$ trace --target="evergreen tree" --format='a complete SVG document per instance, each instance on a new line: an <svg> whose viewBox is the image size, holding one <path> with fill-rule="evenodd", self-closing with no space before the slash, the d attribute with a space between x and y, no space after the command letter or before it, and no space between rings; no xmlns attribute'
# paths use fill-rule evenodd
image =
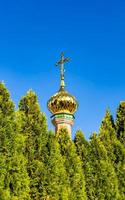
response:
<svg viewBox="0 0 125 200"><path fill-rule="evenodd" d="M24 96L21 100L19 104L19 113L18 113L21 126L20 132L25 136L25 148L24 153L28 162L27 167L28 172L30 179L30 193L31 199L36 200L45 199L44 196L46 194L44 185L46 184L46 162L48 154L47 148L46 146L48 137L47 130L46 116L40 111L40 107L38 103L37 97L35 93L31 91L29 91L26 96Z"/></svg>
<svg viewBox="0 0 125 200"><path fill-rule="evenodd" d="M117 114L116 120L116 124L117 136L121 143L124 144L124 148L125 146L125 102L120 102L120 104L117 110L116 116Z"/></svg>
<svg viewBox="0 0 125 200"><path fill-rule="evenodd" d="M3 83L0 83L0 200L23 200L21 199L28 200L29 198L29 180L26 169L26 161L22 153L23 149L23 144L24 138L17 132L18 128L18 126L16 122L16 119L14 109L14 105L11 99L8 91Z"/></svg>
<svg viewBox="0 0 125 200"><path fill-rule="evenodd" d="M91 136L90 143L90 145L88 151L88 160L86 166L86 179L88 184L89 182L89 187L87 190L88 199L93 200L97 199L98 200L117 200L120 198L118 188L118 183L116 175L112 164L110 160L107 155L107 152L103 144L100 140L95 133Z"/></svg>
<svg viewBox="0 0 125 200"><path fill-rule="evenodd" d="M116 130L113 118L110 113L111 112L107 111L105 116L103 120L101 125L100 130L99 136L105 147L107 151L108 155L108 156L111 160L118 178L119 192L120 190L121 199L124 199L125 197L125 149L123 145L117 138Z"/></svg>
<svg viewBox="0 0 125 200"><path fill-rule="evenodd" d="M61 129L58 136L48 132L47 124L45 115L40 111L40 107L35 92L30 91L22 98L19 104L19 110L15 112L15 108L8 91L3 83L0 83L0 200L80 200L121 200L125 199L125 102L121 102L117 111L117 116L115 124L112 116L108 110L100 126L99 135L93 134L88 142L86 141L83 134L80 130L76 132L74 143L70 138L66 129Z"/></svg>
<svg viewBox="0 0 125 200"><path fill-rule="evenodd" d="M99 131L99 137L101 141L102 141L104 145L107 150L108 155L113 162L114 162L115 158L115 155L113 150L113 146L116 141L118 142L117 139L115 126L113 118L109 110L107 110L105 116L102 121Z"/></svg>
<svg viewBox="0 0 125 200"><path fill-rule="evenodd" d="M69 192L69 196L68 199L75 200L77 199L82 200L86 200L85 186L85 182L83 173L82 168L82 164L80 159L76 152L76 149L74 144L71 140L68 134L67 130L63 129L61 130L60 131L58 141L59 139L59 141L61 153L64 159L64 164L67 176L67 181L68 185L67 188Z"/></svg>
<svg viewBox="0 0 125 200"><path fill-rule="evenodd" d="M67 183L67 179L66 172L64 166L64 160L60 152L59 144L56 137L54 135L50 135L49 138L47 146L48 148L48 158L46 168L46 186L45 188L48 199L53 200L68 200L68 192L69 192L67 188L68 184Z"/></svg>
<svg viewBox="0 0 125 200"><path fill-rule="evenodd" d="M83 170L85 170L87 159L87 152L88 154L87 149L89 144L88 141L87 142L82 131L80 130L78 130L75 135L75 137L74 142L76 147L77 153L79 156L82 162Z"/></svg>
<svg viewBox="0 0 125 200"><path fill-rule="evenodd" d="M80 130L78 130L75 135L75 137L74 142L76 147L77 153L79 156L82 162L82 165L83 173L85 177L85 184L86 192L87 196L89 194L90 184L87 174L88 173L87 169L88 170L87 168L89 160L89 156L88 152L89 146L88 140L87 142L82 131Z"/></svg>

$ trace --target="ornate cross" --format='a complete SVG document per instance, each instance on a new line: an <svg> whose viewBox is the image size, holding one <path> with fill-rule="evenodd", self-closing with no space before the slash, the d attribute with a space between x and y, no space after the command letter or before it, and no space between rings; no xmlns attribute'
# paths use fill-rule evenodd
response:
<svg viewBox="0 0 125 200"><path fill-rule="evenodd" d="M64 53L61 53L61 57L60 62L59 60L56 64L56 66L60 66L61 82L61 86L60 84L62 90L63 88L64 90L65 85L64 80L64 71L65 73L64 67L64 63L69 61L70 59L71 58L66 58L64 57Z"/></svg>

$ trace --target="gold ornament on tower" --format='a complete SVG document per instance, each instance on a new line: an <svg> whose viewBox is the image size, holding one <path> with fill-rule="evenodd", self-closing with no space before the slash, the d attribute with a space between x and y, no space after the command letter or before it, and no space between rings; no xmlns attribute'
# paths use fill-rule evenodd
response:
<svg viewBox="0 0 125 200"><path fill-rule="evenodd" d="M76 99L66 91L64 90L60 90L60 91L56 93L56 94L52 96L48 102L48 108L52 114L63 113L74 114L76 112L78 105Z"/></svg>
<svg viewBox="0 0 125 200"><path fill-rule="evenodd" d="M63 53L62 52L60 61L56 63L56 66L60 66L60 76L61 80L60 83L60 87L59 91L55 94L48 100L47 105L49 110L52 114L52 118L53 118L52 122L56 128L56 132L58 132L60 128L67 128L70 135L71 133L71 127L73 124L74 118L74 114L76 111L78 107L78 104L76 98L65 90L64 73L65 72L64 67L64 63L69 61L69 58L65 58Z"/></svg>

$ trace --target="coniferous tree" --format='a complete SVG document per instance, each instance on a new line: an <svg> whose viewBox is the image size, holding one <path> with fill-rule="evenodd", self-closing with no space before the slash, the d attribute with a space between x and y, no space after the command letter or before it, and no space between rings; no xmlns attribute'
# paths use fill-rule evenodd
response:
<svg viewBox="0 0 125 200"><path fill-rule="evenodd" d="M108 155L108 156L111 160L118 178L118 183L121 199L124 199L125 197L125 149L122 143L118 140L116 132L116 130L113 118L109 111L107 111L105 116L103 120L100 128L99 137L103 143L107 151Z"/></svg>
<svg viewBox="0 0 125 200"><path fill-rule="evenodd" d="M14 105L11 99L8 91L3 83L0 83L0 200L23 200L21 199L28 200L29 198L29 180L26 169L26 162L25 157L24 157L22 152L23 150L23 146L24 138L17 132L18 128L18 124L16 123L16 119L14 109Z"/></svg>
<svg viewBox="0 0 125 200"><path fill-rule="evenodd" d="M18 115L20 116L19 119L21 124L21 128L20 132L25 136L25 148L24 153L28 162L27 166L27 170L30 178L30 193L31 199L36 200L45 199L44 194L46 196L45 188L44 186L46 183L46 161L48 153L46 145L48 136L47 132L47 127L46 118L44 114L40 112L40 107L38 103L37 97L35 93L31 91L29 91L26 96L24 96L21 100L19 104L19 111Z"/></svg>
<svg viewBox="0 0 125 200"><path fill-rule="evenodd" d="M57 140L57 139L54 134L52 135L53 134L49 135L48 144L47 143L48 151L48 156L46 168L46 186L45 188L48 199L53 200L68 200L68 192L69 192L67 188L67 179L66 172L64 166L64 160L60 152L59 144Z"/></svg>
<svg viewBox="0 0 125 200"><path fill-rule="evenodd" d="M8 91L3 83L0 83L0 200L77 200L121 200L125 199L125 102L121 102L117 111L117 116L115 124L112 116L108 110L100 126L99 135L93 134L88 142L86 141L82 132L77 130L74 143L69 136L67 130L62 129L57 137L56 135L49 133L49 135L45 115L40 111L40 107L38 103L37 97L34 92L30 91L21 100L19 106L19 110L15 112L13 103L11 99Z"/></svg>
<svg viewBox="0 0 125 200"><path fill-rule="evenodd" d="M117 136L120 141L124 146L125 148L125 102L120 102L120 104L117 110L116 116L117 114L116 119L116 126Z"/></svg>
<svg viewBox="0 0 125 200"><path fill-rule="evenodd" d="M97 199L98 200L115 200L113 199L117 200L120 198L118 188L118 183L116 175L112 164L110 160L107 155L107 152L103 144L100 140L95 133L91 136L90 143L90 144L88 152L88 160L86 166L86 177L88 184L89 182L89 187L87 191L88 193L87 192L88 199L93 200Z"/></svg>
<svg viewBox="0 0 125 200"><path fill-rule="evenodd" d="M80 159L76 152L76 149L74 144L71 140L68 134L67 130L63 129L61 130L60 131L58 141L59 139L59 141L61 153L64 159L64 164L67 176L67 181L68 185L67 188L69 192L69 195L68 200L77 200L75 199L82 200L86 200L85 183L84 177L82 169L82 164Z"/></svg>
<svg viewBox="0 0 125 200"><path fill-rule="evenodd" d="M89 143L88 145L88 140L87 142L82 131L80 130L78 130L75 135L74 143L75 143L77 153L79 156L82 162L83 169L85 169L87 160L87 150Z"/></svg>
<svg viewBox="0 0 125 200"><path fill-rule="evenodd" d="M88 171L87 171L88 169L87 168L89 160L88 153L89 144L88 141L87 142L82 131L80 130L78 130L75 135L74 143L75 143L77 153L79 156L82 162L82 165L83 173L85 177L85 183L86 193L88 196L90 188L90 183L87 175Z"/></svg>
<svg viewBox="0 0 125 200"><path fill-rule="evenodd" d="M104 145L107 150L108 155L113 162L115 159L114 151L113 150L113 146L115 142L118 142L117 139L115 126L113 118L109 110L107 110L105 116L102 121L99 131L99 137L101 141L102 141Z"/></svg>

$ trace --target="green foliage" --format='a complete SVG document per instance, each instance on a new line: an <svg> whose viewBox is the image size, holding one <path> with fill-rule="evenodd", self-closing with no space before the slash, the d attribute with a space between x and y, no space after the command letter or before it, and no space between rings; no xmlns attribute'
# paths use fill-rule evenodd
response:
<svg viewBox="0 0 125 200"><path fill-rule="evenodd" d="M80 130L79 129L76 133L74 141L76 147L77 153L79 156L82 162L82 167L84 171L85 169L87 160L87 156L88 150L87 150L89 146L89 144L85 139L83 132Z"/></svg>
<svg viewBox="0 0 125 200"><path fill-rule="evenodd" d="M112 115L111 115L109 110L107 110L104 118L102 121L100 128L101 137L100 137L102 141L106 141L107 142L115 139L116 137L116 133L114 121Z"/></svg>
<svg viewBox="0 0 125 200"><path fill-rule="evenodd" d="M99 132L99 137L100 139L103 143L107 151L107 153L110 158L113 162L115 162L116 156L114 153L114 144L118 142L116 134L116 131L114 121L112 115L111 115L109 110L107 110L105 116L102 121Z"/></svg>
<svg viewBox="0 0 125 200"><path fill-rule="evenodd" d="M91 136L90 142L90 146L88 152L88 159L86 170L86 177L87 181L90 185L90 187L88 189L88 199L99 199L104 200L102 199L112 200L116 199L115 200L119 199L118 183L116 175L112 164L110 160L107 155L107 152L103 144L100 140L95 133Z"/></svg>
<svg viewBox="0 0 125 200"><path fill-rule="evenodd" d="M118 189L117 178L115 174L114 169L107 155L107 152L103 144L100 140L95 133L91 136L91 138L89 142L86 141L81 131L77 131L76 133L75 140L74 140L77 150L78 154L80 157L82 161L83 165L83 173L85 174L86 186L86 191L88 199L92 200L99 199L103 200L104 199L119 199L119 194Z"/></svg>
<svg viewBox="0 0 125 200"><path fill-rule="evenodd" d="M26 160L21 151L23 147L23 139L19 133L18 132L18 124L16 123L16 119L14 109L14 105L10 98L9 92L8 92L3 83L0 83L0 196L1 200L6 200L14 199L18 198L18 200L27 199L29 199L29 180L26 168Z"/></svg>
<svg viewBox="0 0 125 200"><path fill-rule="evenodd" d="M37 97L35 93L31 91L29 91L26 96L24 96L21 100L19 104L19 109L18 113L21 127L20 128L20 133L22 133L25 137L25 143L24 154L27 160L27 169L30 179L30 195L32 200L42 199L42 198L44 194L44 187L46 176L45 178L46 172L46 166L45 164L47 157L48 152L46 147L48 134L47 133L47 127L46 118L44 114L40 112L40 107L38 103Z"/></svg>
<svg viewBox="0 0 125 200"><path fill-rule="evenodd" d="M117 171L119 183L119 187L121 194L122 199L124 199L125 197L125 102L120 102L119 106L116 113L117 117L116 115L116 120L115 125L116 123L116 131L117 137L120 142L115 145L114 149L114 153L116 157L115 167Z"/></svg>
<svg viewBox="0 0 125 200"><path fill-rule="evenodd" d="M67 199L76 200L76 199L83 200L81 199L85 200L86 199L85 186L85 182L83 173L82 168L82 163L79 157L76 152L76 149L74 144L71 140L68 134L67 130L63 129L61 130L60 131L58 141L59 139L59 141L61 153L64 159L64 164L67 176L67 179L69 187L69 198Z"/></svg>
<svg viewBox="0 0 125 200"><path fill-rule="evenodd" d="M47 146L48 146L48 152L49 152L47 161L46 170L46 188L45 186L47 197L49 197L50 199L61 200L68 200L68 187L67 180L66 171L64 167L64 160L60 152L59 144L57 140L54 136L55 135L50 135Z"/></svg>
<svg viewBox="0 0 125 200"><path fill-rule="evenodd" d="M125 146L125 102L120 102L119 107L118 107L116 115L117 115L116 122L116 124L117 136L121 143L124 144L124 148Z"/></svg>
<svg viewBox="0 0 125 200"><path fill-rule="evenodd" d="M76 133L74 141L76 147L77 153L79 156L82 162L82 167L83 173L85 177L85 186L87 197L89 196L90 185L90 181L88 177L88 168L89 156L88 152L89 148L89 144L85 139L83 132L80 130L79 129Z"/></svg>
<svg viewBox="0 0 125 200"><path fill-rule="evenodd" d="M61 129L57 136L52 132L48 130L45 113L41 112L36 94L32 91L27 92L26 96L22 97L19 104L19 108L16 112L8 91L3 83L0 83L0 200L121 200L125 199L125 102L121 102L117 110L117 116L115 124L112 116L108 110L102 121L98 136L94 133L87 142L81 130L77 131L75 137L74 141L72 141L68 134L67 130Z"/></svg>
<svg viewBox="0 0 125 200"><path fill-rule="evenodd" d="M113 118L110 113L111 112L107 111L105 116L103 120L101 125L100 130L99 136L105 147L107 151L108 157L110 158L115 170L116 174L118 178L118 185L120 193L121 199L123 199L125 195L125 168L124 170L125 164L125 149L122 143L118 140L117 135L117 130L116 130Z"/></svg>

